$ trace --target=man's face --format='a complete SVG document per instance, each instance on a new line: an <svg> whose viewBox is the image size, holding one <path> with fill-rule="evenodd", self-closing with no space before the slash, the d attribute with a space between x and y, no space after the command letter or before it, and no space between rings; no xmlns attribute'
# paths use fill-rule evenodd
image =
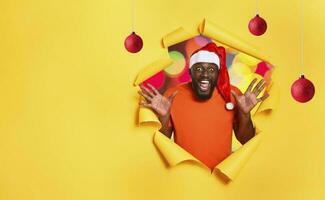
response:
<svg viewBox="0 0 325 200"><path fill-rule="evenodd" d="M214 91L215 85L216 87L216 82L218 74L218 68L216 64L210 63L200 62L202 63L197 63L192 66L190 70L190 72L192 80L192 87L196 95L199 99L205 100L209 99L212 95Z"/></svg>

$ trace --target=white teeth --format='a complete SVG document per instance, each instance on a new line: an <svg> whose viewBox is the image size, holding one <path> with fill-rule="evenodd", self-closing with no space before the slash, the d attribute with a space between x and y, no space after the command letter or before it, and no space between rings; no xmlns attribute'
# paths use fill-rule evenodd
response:
<svg viewBox="0 0 325 200"><path fill-rule="evenodd" d="M206 80L202 80L198 82L200 83L199 84L201 91L207 91L208 90L210 85L210 81Z"/></svg>

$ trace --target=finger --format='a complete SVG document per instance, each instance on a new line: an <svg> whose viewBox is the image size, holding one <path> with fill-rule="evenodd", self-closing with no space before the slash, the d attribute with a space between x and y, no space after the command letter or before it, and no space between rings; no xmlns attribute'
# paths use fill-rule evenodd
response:
<svg viewBox="0 0 325 200"><path fill-rule="evenodd" d="M266 86L266 83L265 83L256 91L255 95L256 94L257 97L263 90Z"/></svg>
<svg viewBox="0 0 325 200"><path fill-rule="evenodd" d="M254 88L252 92L252 93L256 94L261 85L264 83L264 79L261 79L258 83Z"/></svg>
<svg viewBox="0 0 325 200"><path fill-rule="evenodd" d="M270 94L266 93L260 98L258 98L259 103L261 101L263 101L269 97L269 95Z"/></svg>
<svg viewBox="0 0 325 200"><path fill-rule="evenodd" d="M250 84L245 92L246 93L251 91L254 84L257 80L257 78L254 78Z"/></svg>
<svg viewBox="0 0 325 200"><path fill-rule="evenodd" d="M145 100L141 99L142 100L138 103L141 105L147 103Z"/></svg>
<svg viewBox="0 0 325 200"><path fill-rule="evenodd" d="M150 104L146 102L142 102L138 103L141 104L139 105L147 108L151 108L151 104Z"/></svg>
<svg viewBox="0 0 325 200"><path fill-rule="evenodd" d="M179 92L177 91L174 92L167 98L172 101L173 101L173 100L177 94Z"/></svg>
<svg viewBox="0 0 325 200"><path fill-rule="evenodd" d="M141 91L137 92L142 96L148 101L151 102L152 100L153 99L149 96L145 94Z"/></svg>
<svg viewBox="0 0 325 200"><path fill-rule="evenodd" d="M160 94L160 93L154 86L149 83L147 85L151 88L155 95L156 93L156 95Z"/></svg>
<svg viewBox="0 0 325 200"><path fill-rule="evenodd" d="M238 96L235 91L231 90L231 93L237 101L238 97Z"/></svg>
<svg viewBox="0 0 325 200"><path fill-rule="evenodd" d="M147 101L142 99L140 103L138 104L142 104L149 103Z"/></svg>
<svg viewBox="0 0 325 200"><path fill-rule="evenodd" d="M154 97L155 96L149 89L142 85L140 85L141 89L145 91L150 97Z"/></svg>

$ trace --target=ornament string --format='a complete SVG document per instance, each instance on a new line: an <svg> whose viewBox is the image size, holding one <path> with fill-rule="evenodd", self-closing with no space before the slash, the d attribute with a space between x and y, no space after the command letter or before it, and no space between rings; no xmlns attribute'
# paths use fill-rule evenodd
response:
<svg viewBox="0 0 325 200"><path fill-rule="evenodd" d="M303 0L300 0L300 60L301 70L301 74L299 75L303 76L304 75L303 70L304 72L304 19L303 4Z"/></svg>
<svg viewBox="0 0 325 200"><path fill-rule="evenodd" d="M259 7L258 0L256 0L256 15L259 15Z"/></svg>
<svg viewBox="0 0 325 200"><path fill-rule="evenodd" d="M132 27L130 28L132 28L131 32L135 32L135 0L131 0L132 2L131 4L132 10L131 14L132 12Z"/></svg>

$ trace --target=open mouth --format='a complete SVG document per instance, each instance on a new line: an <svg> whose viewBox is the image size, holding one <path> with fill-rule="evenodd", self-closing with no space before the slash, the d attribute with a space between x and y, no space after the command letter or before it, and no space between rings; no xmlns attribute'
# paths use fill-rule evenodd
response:
<svg viewBox="0 0 325 200"><path fill-rule="evenodd" d="M198 82L200 84L198 84L201 91L205 91L204 92L209 90L210 89L210 85L211 85L210 81L206 80L202 80Z"/></svg>

